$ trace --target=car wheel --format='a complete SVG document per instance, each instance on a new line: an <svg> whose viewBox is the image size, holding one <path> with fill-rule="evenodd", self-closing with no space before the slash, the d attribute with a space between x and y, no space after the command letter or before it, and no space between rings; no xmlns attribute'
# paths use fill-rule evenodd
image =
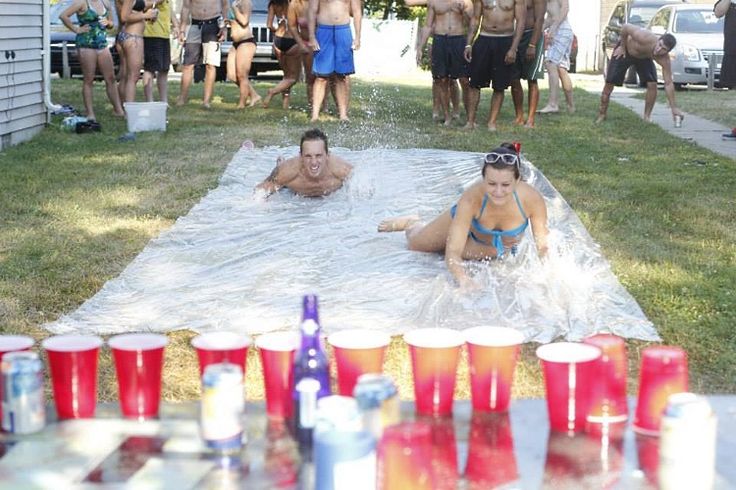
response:
<svg viewBox="0 0 736 490"><path fill-rule="evenodd" d="M674 86L675 90L680 91L684 91L686 88L684 83L674 83Z"/></svg>

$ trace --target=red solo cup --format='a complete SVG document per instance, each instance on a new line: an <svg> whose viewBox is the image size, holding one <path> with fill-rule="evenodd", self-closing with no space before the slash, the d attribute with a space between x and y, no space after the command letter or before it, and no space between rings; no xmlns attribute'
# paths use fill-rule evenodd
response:
<svg viewBox="0 0 736 490"><path fill-rule="evenodd" d="M572 432L583 430L591 403L596 373L596 361L601 355L600 349L594 346L580 343L566 342L559 342L541 346L536 351L536 355L541 361L544 374L549 418L551 431Z"/></svg>
<svg viewBox="0 0 736 490"><path fill-rule="evenodd" d="M688 391L688 373L686 353L683 349L671 346L651 346L642 350L638 399L633 428L638 433L649 435L658 435L661 418L670 394Z"/></svg>
<svg viewBox="0 0 736 490"><path fill-rule="evenodd" d="M263 375L266 398L266 412L269 417L283 419L291 417L294 409L292 395L294 387L293 372L293 363L298 339L294 332L274 332L261 335L256 340L256 345L259 349L263 370Z"/></svg>
<svg viewBox="0 0 736 490"><path fill-rule="evenodd" d="M472 405L474 410L481 411L503 412L508 410L511 397L511 391L515 369L519 353L519 346L525 338L522 333L511 328L482 326L467 329L463 331L468 350Z"/></svg>
<svg viewBox="0 0 736 490"><path fill-rule="evenodd" d="M361 374L372 373L382 373L386 349L392 338L386 333L365 329L351 329L337 332L328 336L327 341L332 346L336 363L337 372L338 390L339 395L352 396L357 379Z"/></svg>
<svg viewBox="0 0 736 490"><path fill-rule="evenodd" d="M158 416L160 401L164 348L168 342L167 336L151 333L133 333L113 336L108 340L113 356L118 382L120 404L123 417L140 419L153 418Z"/></svg>
<svg viewBox="0 0 736 490"><path fill-rule="evenodd" d="M198 357L201 378L206 367L211 364L226 362L238 365L242 370L245 377L247 351L250 345L250 341L249 337L232 332L222 331L204 333L192 339L191 344L196 350Z"/></svg>
<svg viewBox="0 0 736 490"><path fill-rule="evenodd" d="M513 438L510 420L508 412L500 413L490 413L474 412L471 419L467 463L465 470L465 477L469 484L469 489L478 490L506 486L519 478L514 450Z"/></svg>
<svg viewBox="0 0 736 490"><path fill-rule="evenodd" d="M409 346L412 362L416 411L419 415L444 416L451 415L460 349L464 342L462 335L457 331L446 328L423 328L413 330L405 334L403 338Z"/></svg>
<svg viewBox="0 0 736 490"><path fill-rule="evenodd" d="M385 428L377 450L377 490L434 490L432 463L432 431L430 425L423 422L405 422Z"/></svg>
<svg viewBox="0 0 736 490"><path fill-rule="evenodd" d="M42 342L42 346L46 351L49 364L54 399L59 419L88 418L94 417L97 400L97 370L99 349L103 342L100 337L88 335L59 335L47 338Z"/></svg>
<svg viewBox="0 0 736 490"><path fill-rule="evenodd" d="M601 348L601 356L598 360L598 380L594 388L593 398L588 417L588 422L597 423L615 423L625 421L628 417L628 407L626 394L627 374L627 363L626 346L623 339L615 335L602 333L585 338L582 342Z"/></svg>
<svg viewBox="0 0 736 490"><path fill-rule="evenodd" d="M34 345L34 339L28 336L20 335L0 335L0 359L1 361L4 354L9 352L29 350ZM3 383L0 383L0 420L2 420L2 415L3 387Z"/></svg>

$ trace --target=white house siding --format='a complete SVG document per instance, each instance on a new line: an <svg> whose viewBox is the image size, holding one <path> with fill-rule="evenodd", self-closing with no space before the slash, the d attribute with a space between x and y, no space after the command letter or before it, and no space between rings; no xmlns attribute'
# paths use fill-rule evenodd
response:
<svg viewBox="0 0 736 490"><path fill-rule="evenodd" d="M0 0L0 150L29 139L42 130L48 117L43 98L42 27L43 18L43 0Z"/></svg>

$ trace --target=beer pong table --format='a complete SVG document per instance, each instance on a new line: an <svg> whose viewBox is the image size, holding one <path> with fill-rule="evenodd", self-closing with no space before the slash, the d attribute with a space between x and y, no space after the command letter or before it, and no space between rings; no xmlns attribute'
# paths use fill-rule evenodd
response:
<svg viewBox="0 0 736 490"><path fill-rule="evenodd" d="M313 488L311 465L300 465L297 450L282 424L267 421L262 403L249 403L246 408L248 441L243 451L241 468L220 468L202 445L198 431L197 418L198 404L193 402L163 404L161 418L142 422L120 419L117 404L103 404L98 407L97 418L51 423L40 433L24 436L0 434L0 488L110 488L205 489L250 488ZM470 401L455 402L453 419L430 422L434 428L441 427L442 438L435 438L437 460L433 464L449 464L442 473L448 478L439 488L489 488L488 481L478 483L478 454L490 455L481 471L496 484L504 488L642 488L656 488L658 439L635 435L627 425L622 439L609 441L607 446L598 438L581 435L570 437L560 434L550 437L544 400L527 399L512 401L509 417L490 417L513 433L513 446L493 429L486 435L471 423ZM710 396L709 400L718 417L716 488L736 488L736 396ZM413 419L413 402L404 402L402 408L404 419ZM473 470L465 471L469 461L475 461Z"/></svg>

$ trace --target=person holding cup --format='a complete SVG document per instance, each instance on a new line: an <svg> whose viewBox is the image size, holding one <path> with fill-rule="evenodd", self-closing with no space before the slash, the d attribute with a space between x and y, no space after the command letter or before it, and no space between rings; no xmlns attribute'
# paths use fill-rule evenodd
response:
<svg viewBox="0 0 736 490"><path fill-rule="evenodd" d="M542 196L538 191L521 179L520 143L504 143L485 155L481 173L482 180L469 188L461 195L458 203L427 224L422 224L416 215L391 218L382 221L377 228L379 232L405 231L409 249L423 252L444 253L447 266L453 277L462 288L476 289L476 285L466 273L462 260L500 259L516 253L517 247L527 227L531 224L538 254L542 257L546 255L548 234L546 205Z"/></svg>

